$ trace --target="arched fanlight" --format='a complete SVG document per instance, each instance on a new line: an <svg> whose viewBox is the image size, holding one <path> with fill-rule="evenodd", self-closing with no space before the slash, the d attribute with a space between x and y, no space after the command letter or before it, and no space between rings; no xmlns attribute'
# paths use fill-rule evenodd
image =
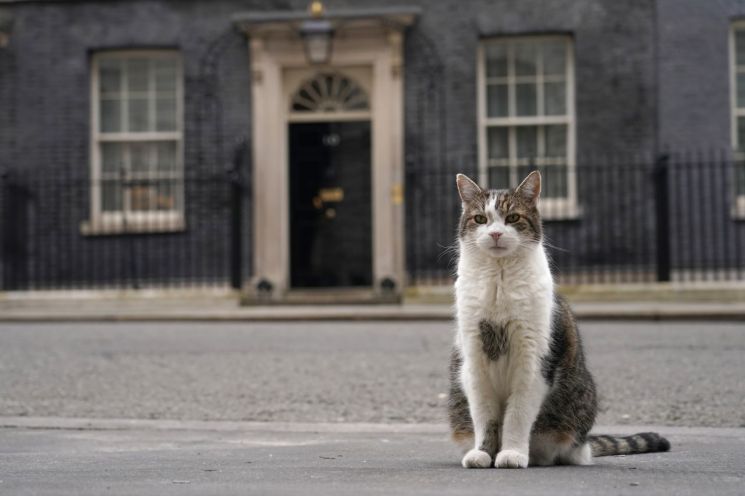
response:
<svg viewBox="0 0 745 496"><path fill-rule="evenodd" d="M291 101L291 112L328 112L363 111L369 110L369 101L367 93L354 81L348 77L338 72L321 72L304 82L295 93Z"/></svg>

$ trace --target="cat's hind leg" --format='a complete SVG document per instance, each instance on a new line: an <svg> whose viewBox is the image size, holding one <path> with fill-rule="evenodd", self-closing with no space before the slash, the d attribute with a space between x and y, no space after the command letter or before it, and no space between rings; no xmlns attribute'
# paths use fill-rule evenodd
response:
<svg viewBox="0 0 745 496"><path fill-rule="evenodd" d="M586 442L580 445L576 444L574 435L567 433L550 432L552 433L533 433L531 437L529 462L529 466L571 465L587 465L592 464L592 454L589 446Z"/></svg>
<svg viewBox="0 0 745 496"><path fill-rule="evenodd" d="M589 443L585 443L579 446L574 446L569 450L561 455L559 458L559 463L567 465L592 465L593 461L591 449Z"/></svg>
<svg viewBox="0 0 745 496"><path fill-rule="evenodd" d="M474 443L474 436L473 432L465 432L461 431L459 432L452 432L451 438L461 450L464 455L467 452L473 447Z"/></svg>
<svg viewBox="0 0 745 496"><path fill-rule="evenodd" d="M568 447L563 443L557 442L557 436L553 433L533 433L531 436L529 452L529 466L547 466L556 465L559 454Z"/></svg>

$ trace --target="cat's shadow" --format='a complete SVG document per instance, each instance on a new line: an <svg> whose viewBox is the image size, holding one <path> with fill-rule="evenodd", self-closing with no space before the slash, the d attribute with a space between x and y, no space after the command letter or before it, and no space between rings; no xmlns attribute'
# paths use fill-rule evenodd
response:
<svg viewBox="0 0 745 496"><path fill-rule="evenodd" d="M496 469L493 466L487 469L464 469L458 462L440 461L429 463L425 467L436 469L457 469L465 471L471 471L479 472L483 471L498 470L501 472L522 472L526 469ZM563 465L541 466L530 466L527 470L557 470L576 469L589 470L603 468L603 469L612 468L616 466L611 464L600 464L596 463L592 465Z"/></svg>

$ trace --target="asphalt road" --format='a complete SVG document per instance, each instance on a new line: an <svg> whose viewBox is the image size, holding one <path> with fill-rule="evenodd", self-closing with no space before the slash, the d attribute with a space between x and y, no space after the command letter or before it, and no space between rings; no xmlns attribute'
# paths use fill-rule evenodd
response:
<svg viewBox="0 0 745 496"><path fill-rule="evenodd" d="M358 322L310 323L136 323L0 324L0 416L279 421L298 422L443 422L451 325L443 322L362 323ZM581 324L590 363L601 395L601 412L598 423L731 427L745 427L745 326L741 323L586 323Z"/></svg>
<svg viewBox="0 0 745 496"><path fill-rule="evenodd" d="M459 454L447 440L444 432L410 424L377 428L347 424L344 430L335 425L290 428L286 425L266 424L243 427L236 430L164 429L153 426L108 430L94 425L92 430L0 429L0 494L45 496L84 495L254 495L414 495L453 494L486 495L496 494L523 495L537 494L564 495L741 495L745 486L745 429L664 429L674 447L670 453L598 458L594 466L533 468L525 470L491 469L469 470L459 467Z"/></svg>

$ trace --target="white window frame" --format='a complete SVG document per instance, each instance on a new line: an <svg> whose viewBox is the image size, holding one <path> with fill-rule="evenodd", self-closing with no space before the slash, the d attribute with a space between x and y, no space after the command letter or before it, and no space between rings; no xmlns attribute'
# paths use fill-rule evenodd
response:
<svg viewBox="0 0 745 496"><path fill-rule="evenodd" d="M741 162L745 163L745 142L744 144L741 151L740 146L738 132L738 117L745 117L745 107L739 108L737 104L737 73L741 72L745 78L745 66L737 66L736 39L736 31L745 31L745 20L741 20L732 23L730 30L729 42L730 72L730 98L731 120L731 141L734 158L736 162L735 167L738 167L737 162ZM734 202L732 212L732 216L737 219L745 219L745 194L738 194L735 188L730 194L734 194ZM736 183L732 187L737 188Z"/></svg>
<svg viewBox="0 0 745 496"><path fill-rule="evenodd" d="M94 53L91 60L91 77L90 96L91 100L90 167L90 219L81 224L81 233L89 235L125 233L160 232L179 231L185 229L184 210L184 119L183 60L179 50L119 50ZM176 96L176 115L177 131L115 132L101 132L100 127L100 94L99 67L102 59L125 58L131 57L168 58L175 61L177 65ZM102 173L101 144L119 142L151 142L154 141L176 141L176 170L178 174L177 185L175 189L175 207L170 210L132 211L125 206L121 211L103 212L101 204ZM127 120L127 106L123 104L122 121ZM123 195L122 201L127 202L127 195Z"/></svg>
<svg viewBox="0 0 745 496"><path fill-rule="evenodd" d="M477 62L477 100L479 179L482 184L488 184L488 174L489 170L487 132L489 127L503 127L509 130L510 149L509 166L512 187L516 186L521 179L517 177L518 160L516 156L517 145L515 128L519 126L542 126L556 124L567 125L567 196L563 198L541 198L539 202L543 219L575 219L581 214L577 201L576 158L575 63L573 39L567 35L548 35L526 36L519 35L485 39L478 45ZM566 44L567 50L565 76L567 96L566 107L566 114L558 116L514 116L515 112L509 112L507 117L487 117L487 88L485 47L491 44L508 44L508 49L512 51L512 43L517 41L560 41ZM516 82L514 68L508 71L508 104L512 109L516 104L515 88ZM537 101L541 103L543 96L543 73L537 79ZM549 165L551 159L544 161L538 158L534 162L536 166Z"/></svg>

